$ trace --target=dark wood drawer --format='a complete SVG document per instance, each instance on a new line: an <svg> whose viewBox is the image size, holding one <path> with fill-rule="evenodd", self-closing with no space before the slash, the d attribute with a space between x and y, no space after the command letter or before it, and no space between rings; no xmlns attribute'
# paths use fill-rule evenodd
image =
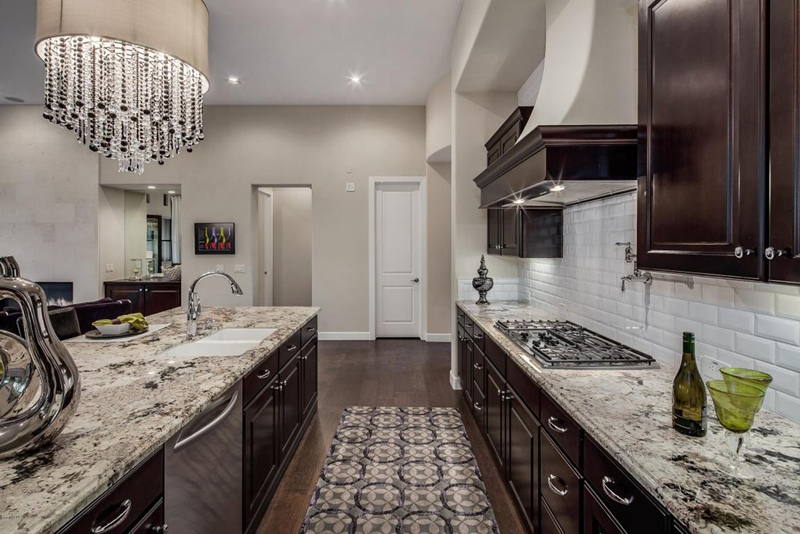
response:
<svg viewBox="0 0 800 534"><path fill-rule="evenodd" d="M130 532L130 534L166 534L168 530L165 526L165 516L163 499L160 499L145 515Z"/></svg>
<svg viewBox="0 0 800 534"><path fill-rule="evenodd" d="M253 398L278 375L279 355L279 349L271 353L252 371L244 378L243 389L243 406L248 405Z"/></svg>
<svg viewBox="0 0 800 534"><path fill-rule="evenodd" d="M472 401L473 403L472 408L473 414L482 433L484 433L486 428L485 419L485 395L483 386L473 382L472 394L473 396Z"/></svg>
<svg viewBox="0 0 800 534"><path fill-rule="evenodd" d="M601 503L592 490L586 484L584 487L584 502L583 519L584 523L583 534L626 534L626 532L605 507ZM634 532L639 532L643 527L647 526L647 533L654 532L649 524L640 524Z"/></svg>
<svg viewBox="0 0 800 534"><path fill-rule="evenodd" d="M473 336L473 331L474 323L472 319L467 315L465 315L464 322L464 327L465 331L470 338L474 337Z"/></svg>
<svg viewBox="0 0 800 534"><path fill-rule="evenodd" d="M163 449L159 449L155 454L135 468L93 503L75 520L61 531L60 534L86 534L99 527L108 526L108 530L103 530L104 534L118 534L127 533L136 522L163 496L164 462Z"/></svg>
<svg viewBox="0 0 800 534"><path fill-rule="evenodd" d="M564 534L555 519L546 502L542 499L540 508L541 510L541 534Z"/></svg>
<svg viewBox="0 0 800 534"><path fill-rule="evenodd" d="M515 391L518 397L526 406L530 412L538 418L540 415L540 388L510 357L507 361L506 378L507 381Z"/></svg>
<svg viewBox="0 0 800 534"><path fill-rule="evenodd" d="M592 440L587 437L584 441L584 467L583 472L587 482L620 524L629 531L634 532L643 525L649 525L649 532L656 534L662 534L668 532L668 516L647 496L645 491Z"/></svg>
<svg viewBox="0 0 800 534"><path fill-rule="evenodd" d="M302 330L297 330L280 348L279 369L281 369L295 356L300 352L302 341Z"/></svg>
<svg viewBox="0 0 800 534"><path fill-rule="evenodd" d="M317 335L318 318L315 316L305 324L301 330L301 345L304 347L308 341L310 341L313 337Z"/></svg>
<svg viewBox="0 0 800 534"><path fill-rule="evenodd" d="M672 533L673 534L689 534L689 531L675 520L673 518Z"/></svg>
<svg viewBox="0 0 800 534"><path fill-rule="evenodd" d="M486 336L484 332L477 324L473 324L473 335L472 335L475 345L481 349L481 351L485 351L485 340Z"/></svg>
<svg viewBox="0 0 800 534"><path fill-rule="evenodd" d="M546 432L541 432L541 490L542 496L552 512L554 517L564 534L579 534L581 509L581 479L579 474L562 454Z"/></svg>
<svg viewBox="0 0 800 534"><path fill-rule="evenodd" d="M551 398L546 393L541 392L541 424L553 439L562 449L575 466L580 467L581 429L569 415Z"/></svg>
<svg viewBox="0 0 800 534"><path fill-rule="evenodd" d="M485 391L486 384L485 379L486 366L484 353L473 344L473 350L472 354L473 358L473 365L472 374L474 382L480 386L482 391Z"/></svg>
<svg viewBox="0 0 800 534"><path fill-rule="evenodd" d="M463 327L465 318L465 313L462 309L457 307L456 309L456 313L457 323Z"/></svg>
<svg viewBox="0 0 800 534"><path fill-rule="evenodd" d="M507 356L497 344L488 337L485 341L485 354L488 359L491 360L494 365L501 374L505 377L506 373L506 362Z"/></svg>

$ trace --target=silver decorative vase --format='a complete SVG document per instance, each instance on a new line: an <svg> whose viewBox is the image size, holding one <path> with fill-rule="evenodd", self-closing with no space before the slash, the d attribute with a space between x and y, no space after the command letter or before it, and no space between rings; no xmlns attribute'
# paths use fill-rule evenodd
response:
<svg viewBox="0 0 800 534"><path fill-rule="evenodd" d="M480 276L473 278L472 283L473 288L479 292L479 299L475 304L490 304L486 297L487 293L493 288L493 278L487 277L488 271L485 265L485 259L483 254L481 257L480 265L477 271Z"/></svg>
<svg viewBox="0 0 800 534"><path fill-rule="evenodd" d="M19 267L12 257L0 258L0 299L13 299L19 303L24 327L24 338L0 330L0 362L2 366L0 373L0 459L35 449L49 442L59 434L76 410L80 397L80 380L77 368L68 351L57 337L50 323L44 291L36 284L19 277Z"/></svg>

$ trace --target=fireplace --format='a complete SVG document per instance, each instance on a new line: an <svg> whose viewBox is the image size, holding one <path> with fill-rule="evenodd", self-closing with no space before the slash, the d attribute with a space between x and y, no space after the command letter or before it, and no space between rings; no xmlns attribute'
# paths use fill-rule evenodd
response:
<svg viewBox="0 0 800 534"><path fill-rule="evenodd" d="M47 306L67 306L73 304L73 282L35 282L44 290L47 300ZM11 299L0 299L0 311L9 308L19 309L18 303Z"/></svg>

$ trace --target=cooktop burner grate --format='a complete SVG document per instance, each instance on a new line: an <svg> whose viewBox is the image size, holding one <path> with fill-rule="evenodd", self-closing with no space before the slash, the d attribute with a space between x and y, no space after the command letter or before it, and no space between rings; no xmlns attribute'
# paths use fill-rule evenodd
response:
<svg viewBox="0 0 800 534"><path fill-rule="evenodd" d="M529 320L497 321L497 328L524 350L536 358L543 366L551 368L633 368L655 366L655 361L652 357L568 321L548 320L539 321Z"/></svg>

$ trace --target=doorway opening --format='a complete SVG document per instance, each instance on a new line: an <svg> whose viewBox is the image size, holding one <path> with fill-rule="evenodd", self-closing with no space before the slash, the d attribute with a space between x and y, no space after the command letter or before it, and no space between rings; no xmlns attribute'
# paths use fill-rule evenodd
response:
<svg viewBox="0 0 800 534"><path fill-rule="evenodd" d="M418 338L426 341L426 311L427 307L426 212L427 193L425 177L371 177L369 184L369 235L370 287L370 339L391 337Z"/></svg>
<svg viewBox="0 0 800 534"><path fill-rule="evenodd" d="M312 302L312 191L310 186L260 186L255 188L258 227L258 271L258 304L264 306L310 306Z"/></svg>

